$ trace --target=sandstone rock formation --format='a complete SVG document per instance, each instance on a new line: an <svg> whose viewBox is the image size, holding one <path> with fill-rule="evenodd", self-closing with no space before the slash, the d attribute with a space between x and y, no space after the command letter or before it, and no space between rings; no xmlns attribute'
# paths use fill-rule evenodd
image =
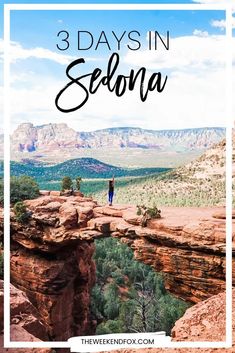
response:
<svg viewBox="0 0 235 353"><path fill-rule="evenodd" d="M225 287L225 225L224 214L225 210L222 208L190 208L162 207L162 219L153 220L148 223L148 227L144 228L140 226L140 217L136 216L136 211L134 207L95 207L94 212L96 217L89 221L88 225L90 229L121 238L121 240L131 246L134 251L136 259L152 266L155 270L164 274L166 288L174 294L183 299L196 303L222 291Z"/></svg>
<svg viewBox="0 0 235 353"><path fill-rule="evenodd" d="M18 289L11 285L10 290L11 295L10 300L11 309L10 330L10 337L11 341L16 341L37 342L49 340L45 329L39 319L39 314L36 309L30 302L24 293ZM3 282L4 281L0 280L0 347L3 347L3 333L2 335L3 323ZM27 352L32 353L36 352L39 353L52 353L52 349L27 349ZM16 349L4 349L0 348L0 352L12 352ZM17 353L22 353L26 351L22 349L17 349Z"/></svg>
<svg viewBox="0 0 235 353"><path fill-rule="evenodd" d="M99 130L92 132L77 132L66 125L68 124L49 124L41 126L34 126L30 123L25 123L18 126L12 137L14 147L21 151L26 151L31 152L35 150L42 150L54 148L54 149L70 147L78 148L83 147L91 148L112 147L132 147L166 149L171 145L177 145L188 149L209 147L224 137L224 129L220 128L205 128L178 130L165 130L159 131L128 127L118 128L114 128Z"/></svg>
<svg viewBox="0 0 235 353"><path fill-rule="evenodd" d="M195 303L199 302L221 292L225 289L225 209L216 207L210 208L186 208L168 207L162 208L162 218L149 221L147 227L140 227L141 216L137 216L135 208L127 205L118 205L114 207L100 206L90 198L79 196L63 196L51 194L24 202L32 215L30 220L27 224L17 223L12 212L11 217L11 282L25 292L32 303L37 309L41 316L41 321L46 329L47 334L51 340L65 340L70 336L94 333L95 323L90 316L89 308L90 300L90 291L95 282L95 265L92 259L94 248L94 239L110 236L117 237L133 249L136 259L150 265L157 271L163 273L166 287L170 292L183 299Z"/></svg>
<svg viewBox="0 0 235 353"><path fill-rule="evenodd" d="M226 341L226 294L227 293L223 292L197 304L188 309L182 318L177 321L172 331L172 337L174 341L211 341L209 342ZM235 299L235 289L234 291L234 301Z"/></svg>
<svg viewBox="0 0 235 353"><path fill-rule="evenodd" d="M27 331L31 336L39 338L34 340L39 340L44 341L48 340L48 336L44 326L40 320L40 316L36 308L32 304L26 296L24 292L23 292L11 285L10 290L10 297L11 319L11 325L15 327L17 326L17 330L11 329L11 341L23 341L21 336L21 332Z"/></svg>
<svg viewBox="0 0 235 353"><path fill-rule="evenodd" d="M11 281L26 294L32 303L40 313L42 322L50 340L66 340L70 337L76 335L90 334L94 333L96 324L90 316L90 292L95 282L95 264L92 258L94 250L93 241L85 241L77 237L78 219L77 211L73 206L79 207L78 214L81 214L81 209L84 204L84 211L89 220L90 214L90 205L96 205L92 200L81 197L70 198L53 196L46 196L26 203L30 209L34 209L31 221L24 225L15 221L12 213L11 268Z"/></svg>
<svg viewBox="0 0 235 353"><path fill-rule="evenodd" d="M26 293L30 300L37 308L41 315L41 319L47 331L50 340L54 340L61 341L66 340L70 337L76 335L90 334L94 332L94 326L90 317L90 291L95 282L95 267L92 258L94 248L93 245L86 242L77 241L77 243L62 249L56 253L35 253L16 245L12 245L11 258L11 281Z"/></svg>
<svg viewBox="0 0 235 353"><path fill-rule="evenodd" d="M223 139L225 136L225 129L219 128L205 128L178 130L164 130L160 131L137 128L126 127L105 129L91 132L77 132L65 124L47 124L40 126L35 126L30 123L23 123L17 127L11 138L11 155L13 160L17 160L35 157L36 160L42 160L42 156L48 158L52 161L59 156L55 155L59 152L61 161L72 158L78 157L78 150L82 150L86 149L88 153L85 157L89 157L89 149L115 149L122 150L126 148L131 149L151 149L163 152L202 151ZM0 157L3 157L3 136L0 134Z"/></svg>

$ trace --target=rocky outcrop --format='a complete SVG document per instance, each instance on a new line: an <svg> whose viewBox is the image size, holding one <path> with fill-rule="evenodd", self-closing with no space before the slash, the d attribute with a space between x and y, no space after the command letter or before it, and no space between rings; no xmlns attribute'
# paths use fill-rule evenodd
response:
<svg viewBox="0 0 235 353"><path fill-rule="evenodd" d="M172 337L174 341L208 341L212 342L217 341L226 341L226 294L227 293L223 292L206 300L195 305L187 310L183 317L176 322L174 327L172 331ZM234 291L234 298L235 296L235 289Z"/></svg>
<svg viewBox="0 0 235 353"><path fill-rule="evenodd" d="M140 227L141 217L136 216L136 209L126 206L126 208L120 207L98 207L93 210L96 217L89 221L88 225L90 229L114 236L119 237L133 249L136 259L150 265L158 272L162 272L165 279L165 285L168 290L180 298L196 303L222 291L225 289L225 209L221 208L188 208L166 207L162 207L162 218L154 220L148 222L148 227Z"/></svg>
<svg viewBox="0 0 235 353"><path fill-rule="evenodd" d="M119 237L124 242L131 246L137 259L151 265L156 271L161 272L165 275L165 287L181 298L195 302L203 300L222 291L225 287L225 209L216 207L206 208L189 208L167 207L162 208L162 218L149 221L147 227L140 227L141 216L136 216L136 208L126 205L111 207L100 207L90 198L78 196L44 196L35 200L27 201L26 205L32 213L32 218L29 225L25 225L12 221L12 240L31 254L31 250L47 253L56 253L60 248L60 258L64 257L63 252L77 244L92 244L93 240L100 237L110 236ZM12 264L18 251L14 250ZM47 257L42 261L48 261Z"/></svg>
<svg viewBox="0 0 235 353"><path fill-rule="evenodd" d="M80 196L61 196L58 192L49 194L44 192L44 196L24 202L31 214L31 218L26 224L18 223L11 212L11 281L26 294L41 315L40 319L46 329L46 333L51 340L65 340L69 337L73 336L93 333L96 324L90 316L89 308L90 302L90 292L95 282L95 265L92 259L94 248L94 239L110 236L117 237L132 248L136 259L150 265L164 276L166 289L182 299L195 303L199 302L219 293L225 289L225 209L216 207L212 208L186 208L168 207L162 208L162 218L148 221L147 227L141 227L141 216L137 216L135 207L124 205L118 205L114 207L100 206L90 198Z"/></svg>
<svg viewBox="0 0 235 353"><path fill-rule="evenodd" d="M11 285L10 288L10 303L11 307L10 330L10 337L11 341L16 341L37 342L49 340L45 329L39 319L40 315L34 306L30 302L24 293L18 289ZM3 327L3 296L3 282L4 281L0 280L0 319L1 331ZM37 352L40 353L52 353L52 349L38 349ZM1 332L0 336L0 347L3 347L3 335ZM13 352L13 349L0 349L1 352ZM32 353L36 352L36 349L27 349L27 352ZM24 352L26 350L21 349L17 350L18 353Z"/></svg>
<svg viewBox="0 0 235 353"><path fill-rule="evenodd" d="M90 316L90 292L95 282L95 264L92 258L94 250L93 240L88 241L77 237L78 223L78 216L84 207L84 214L90 219L92 207L96 205L91 199L87 199L80 196L71 198L52 196L47 196L27 202L28 209L34 211L30 220L26 225L16 222L12 213L11 226L11 282L24 292L40 313L42 322L50 340L64 341L73 336L94 333L96 324Z"/></svg>
<svg viewBox="0 0 235 353"><path fill-rule="evenodd" d="M47 331L50 340L62 341L67 339L72 336L93 333L95 327L90 316L90 292L95 282L95 266L92 257L94 249L94 245L83 241L79 241L70 247L62 248L59 252L49 253L33 252L16 244L12 244L11 257L11 281L27 294L30 300L36 307L41 315L41 319Z"/></svg>
<svg viewBox="0 0 235 353"><path fill-rule="evenodd" d="M44 326L40 320L40 316L38 311L32 304L27 297L24 292L23 292L11 285L10 288L10 296L11 318L11 341L23 341L19 333L22 332L22 333L26 331L30 335L36 339L33 340L38 341L36 340L46 341L48 340L48 336ZM16 326L18 328L15 330Z"/></svg>

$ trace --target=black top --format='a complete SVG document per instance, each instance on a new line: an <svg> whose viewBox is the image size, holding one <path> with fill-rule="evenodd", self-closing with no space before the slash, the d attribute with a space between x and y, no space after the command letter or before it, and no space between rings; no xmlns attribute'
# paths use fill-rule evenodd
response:
<svg viewBox="0 0 235 353"><path fill-rule="evenodd" d="M110 180L109 183L109 192L114 192L114 184L112 180Z"/></svg>

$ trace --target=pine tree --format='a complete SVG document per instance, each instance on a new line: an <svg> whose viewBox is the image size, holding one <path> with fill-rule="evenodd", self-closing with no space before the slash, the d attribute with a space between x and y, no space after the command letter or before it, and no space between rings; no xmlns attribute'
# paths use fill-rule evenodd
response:
<svg viewBox="0 0 235 353"><path fill-rule="evenodd" d="M62 180L61 189L62 191L67 190L71 190L73 185L72 179L68 176L64 176Z"/></svg>
<svg viewBox="0 0 235 353"><path fill-rule="evenodd" d="M82 179L80 176L76 178L76 188L79 192L80 191L81 183Z"/></svg>

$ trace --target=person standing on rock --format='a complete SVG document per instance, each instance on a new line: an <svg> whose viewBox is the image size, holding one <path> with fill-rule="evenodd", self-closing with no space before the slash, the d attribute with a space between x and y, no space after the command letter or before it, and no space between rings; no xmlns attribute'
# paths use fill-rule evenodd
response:
<svg viewBox="0 0 235 353"><path fill-rule="evenodd" d="M114 179L114 175L112 179L113 180L109 180L109 187L108 196L109 206L112 206L113 199L114 193L114 181L115 183Z"/></svg>

